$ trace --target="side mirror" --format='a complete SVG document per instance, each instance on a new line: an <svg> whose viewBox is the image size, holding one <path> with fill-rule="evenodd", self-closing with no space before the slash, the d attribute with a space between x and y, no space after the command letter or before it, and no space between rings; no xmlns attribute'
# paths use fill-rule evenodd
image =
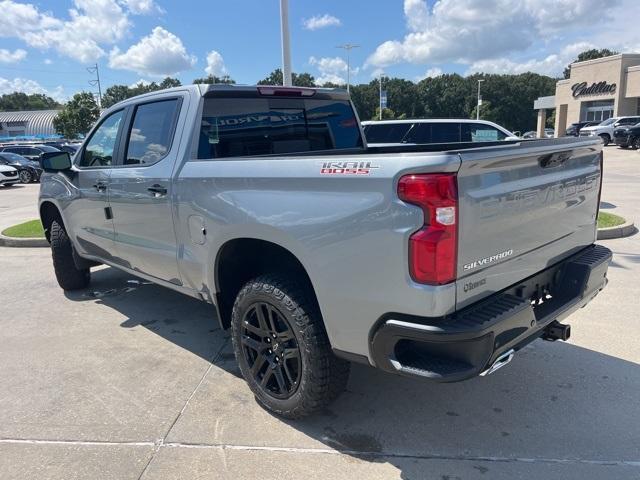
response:
<svg viewBox="0 0 640 480"><path fill-rule="evenodd" d="M46 152L41 155L40 160L41 165L44 171L52 173L63 171L70 170L72 165L71 158L68 152L61 151L59 152Z"/></svg>

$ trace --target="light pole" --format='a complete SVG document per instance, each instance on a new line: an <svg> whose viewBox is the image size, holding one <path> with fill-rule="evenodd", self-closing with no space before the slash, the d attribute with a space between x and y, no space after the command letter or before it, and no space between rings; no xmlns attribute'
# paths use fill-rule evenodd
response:
<svg viewBox="0 0 640 480"><path fill-rule="evenodd" d="M288 13L288 0L280 0L281 37L282 47L282 62L283 86L292 86L291 64L290 41Z"/></svg>
<svg viewBox="0 0 640 480"><path fill-rule="evenodd" d="M384 73L385 72L381 72L380 74L379 81L379 120L382 120L382 112L383 108L382 103L382 81Z"/></svg>
<svg viewBox="0 0 640 480"><path fill-rule="evenodd" d="M477 98L477 106L476 119L479 120L480 118L480 108L482 101L480 92L481 88L481 82L485 81L483 79L478 79Z"/></svg>
<svg viewBox="0 0 640 480"><path fill-rule="evenodd" d="M347 91L349 94L350 88L350 52L353 48L357 48L360 46L355 44L345 43L347 44L340 45L335 48L340 48L346 50L347 60Z"/></svg>

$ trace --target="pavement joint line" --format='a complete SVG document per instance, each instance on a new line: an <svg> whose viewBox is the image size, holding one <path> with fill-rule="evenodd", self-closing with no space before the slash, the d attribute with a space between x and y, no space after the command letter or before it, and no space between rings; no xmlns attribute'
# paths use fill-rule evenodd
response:
<svg viewBox="0 0 640 480"><path fill-rule="evenodd" d="M640 468L640 460L635 461L627 460L607 460L535 457L507 457L485 456L451 455L433 453L417 454L405 454L388 452L347 450L343 449L286 447L197 443L175 442L141 441L103 441L93 440L87 441L71 440L24 439L10 438L0 438L0 444L56 445L95 446L142 446L155 448L154 456L162 448L206 449L213 450L254 451L329 455L346 455L358 457L391 458L425 460L443 460L480 462L513 463L540 463L573 465L577 464L607 466L622 466Z"/></svg>
<svg viewBox="0 0 640 480"><path fill-rule="evenodd" d="M162 438L158 439L154 444L154 450L148 461L137 479L141 480L155 458L160 449L164 446L167 438L178 421L181 417L196 393L213 367L215 362L220 356L227 344L228 340L225 340L217 351L214 353L209 361L209 366L202 376L200 380L189 396Z"/></svg>
<svg viewBox="0 0 640 480"><path fill-rule="evenodd" d="M37 439L0 438L0 444L22 444L45 445L69 445L92 446L155 446L157 442L149 441L110 441L90 440L86 441L78 440L59 440Z"/></svg>

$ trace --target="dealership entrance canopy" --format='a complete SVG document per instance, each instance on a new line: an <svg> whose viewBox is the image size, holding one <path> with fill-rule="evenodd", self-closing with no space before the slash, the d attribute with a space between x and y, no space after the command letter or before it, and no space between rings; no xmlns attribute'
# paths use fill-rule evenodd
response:
<svg viewBox="0 0 640 480"><path fill-rule="evenodd" d="M555 125L556 136L563 136L568 125L580 121L602 121L615 116L640 115L640 54L619 54L613 56L573 63L570 70L570 78L557 81L555 96L541 97L534 102L534 109L538 110L538 134L540 138L545 123L548 109L556 109Z"/></svg>

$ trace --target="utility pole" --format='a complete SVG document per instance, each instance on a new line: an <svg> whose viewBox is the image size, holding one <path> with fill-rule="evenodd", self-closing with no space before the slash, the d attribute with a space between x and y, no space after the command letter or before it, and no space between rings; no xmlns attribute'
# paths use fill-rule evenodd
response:
<svg viewBox="0 0 640 480"><path fill-rule="evenodd" d="M480 118L480 107L482 103L481 95L480 90L481 92L481 82L485 81L483 80L485 79L478 79L477 98L477 112L476 119L479 120Z"/></svg>
<svg viewBox="0 0 640 480"><path fill-rule="evenodd" d="M282 49L282 60L283 86L292 86L291 62L290 43L289 21L288 19L289 15L288 0L280 0L281 37Z"/></svg>
<svg viewBox="0 0 640 480"><path fill-rule="evenodd" d="M340 45L335 48L340 48L345 50L346 51L347 59L347 91L349 94L350 88L350 52L353 48L357 48L361 46L353 44L347 43L346 44Z"/></svg>
<svg viewBox="0 0 640 480"><path fill-rule="evenodd" d="M98 107L101 108L102 95L101 90L101 85L100 81L98 64L97 63L92 67L87 68L87 70L90 74L94 74L95 72L96 78L89 81L88 83L92 86L97 86L98 90Z"/></svg>

